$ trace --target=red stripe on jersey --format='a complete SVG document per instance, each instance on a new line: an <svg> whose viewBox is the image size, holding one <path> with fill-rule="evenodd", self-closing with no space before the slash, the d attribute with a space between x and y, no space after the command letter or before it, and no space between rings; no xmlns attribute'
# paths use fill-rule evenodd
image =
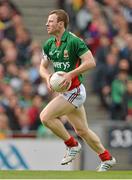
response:
<svg viewBox="0 0 132 180"><path fill-rule="evenodd" d="M78 76L77 76L72 79L72 83L70 88L69 91L79 86L80 85L80 81ZM79 67L80 63L80 59L79 58L76 64L75 68Z"/></svg>

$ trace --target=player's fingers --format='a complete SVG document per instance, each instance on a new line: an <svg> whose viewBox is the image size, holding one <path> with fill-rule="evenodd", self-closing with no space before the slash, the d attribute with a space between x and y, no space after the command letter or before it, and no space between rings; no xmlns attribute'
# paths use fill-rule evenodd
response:
<svg viewBox="0 0 132 180"><path fill-rule="evenodd" d="M68 81L64 80L63 82L58 85L62 88L68 85Z"/></svg>
<svg viewBox="0 0 132 180"><path fill-rule="evenodd" d="M67 73L63 72L59 73L59 72L57 73L61 76L63 76Z"/></svg>
<svg viewBox="0 0 132 180"><path fill-rule="evenodd" d="M52 92L53 90L49 82L47 82L47 86L48 90Z"/></svg>

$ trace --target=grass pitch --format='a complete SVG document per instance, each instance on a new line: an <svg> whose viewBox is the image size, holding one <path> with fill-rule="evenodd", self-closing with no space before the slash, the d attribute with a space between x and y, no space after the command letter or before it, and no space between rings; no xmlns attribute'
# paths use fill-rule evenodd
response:
<svg viewBox="0 0 132 180"><path fill-rule="evenodd" d="M132 179L132 171L113 171L103 172L85 171L40 171L18 170L19 171L11 170L1 170L0 173L0 179Z"/></svg>

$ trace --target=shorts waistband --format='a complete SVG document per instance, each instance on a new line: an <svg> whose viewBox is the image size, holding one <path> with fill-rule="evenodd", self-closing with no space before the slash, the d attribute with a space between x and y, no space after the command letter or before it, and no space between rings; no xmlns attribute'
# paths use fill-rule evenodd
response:
<svg viewBox="0 0 132 180"><path fill-rule="evenodd" d="M80 82L78 85L74 86L67 91L70 91L74 89L77 88L82 84Z"/></svg>

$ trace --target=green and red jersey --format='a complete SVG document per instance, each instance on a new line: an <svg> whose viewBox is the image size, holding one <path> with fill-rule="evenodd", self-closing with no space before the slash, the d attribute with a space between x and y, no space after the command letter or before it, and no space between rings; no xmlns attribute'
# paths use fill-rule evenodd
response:
<svg viewBox="0 0 132 180"><path fill-rule="evenodd" d="M44 44L43 47L43 53L45 58L52 61L55 72L60 71L68 72L73 70L78 67L81 63L81 61L80 56L87 52L88 51L88 47L86 45L83 40L82 40L71 32L65 31L61 39L61 42L56 42L56 40L54 36L50 37ZM81 74L72 79L72 84L70 90L78 86L79 86L82 81L82 76Z"/></svg>

